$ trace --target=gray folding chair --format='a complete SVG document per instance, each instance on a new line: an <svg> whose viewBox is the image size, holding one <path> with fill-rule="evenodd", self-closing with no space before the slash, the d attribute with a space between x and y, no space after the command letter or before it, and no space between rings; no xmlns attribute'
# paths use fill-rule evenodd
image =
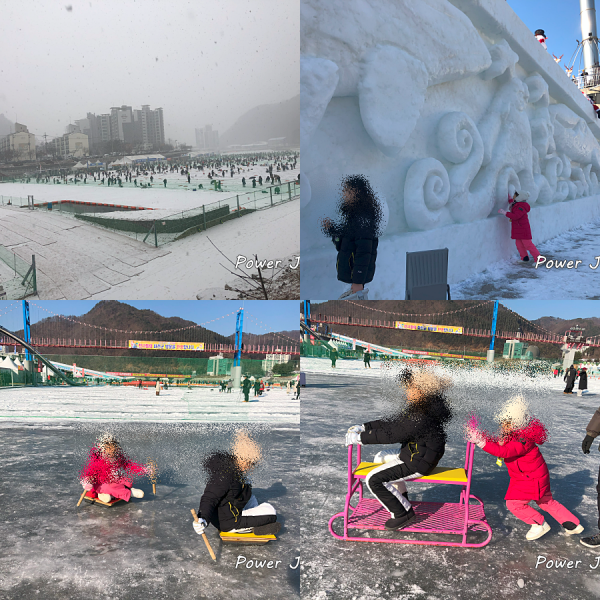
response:
<svg viewBox="0 0 600 600"><path fill-rule="evenodd" d="M448 264L448 248L416 252L406 252L406 281L405 300L450 300L450 288L447 282Z"/></svg>

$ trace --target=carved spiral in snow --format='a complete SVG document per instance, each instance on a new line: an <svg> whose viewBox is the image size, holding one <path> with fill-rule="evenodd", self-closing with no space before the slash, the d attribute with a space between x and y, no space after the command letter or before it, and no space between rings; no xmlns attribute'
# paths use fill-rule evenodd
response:
<svg viewBox="0 0 600 600"><path fill-rule="evenodd" d="M489 202L481 202L478 196L471 193L470 188L483 163L484 151L483 141L476 125L468 115L462 112L450 112L443 116L438 125L437 132L437 143L443 157L454 164L448 171L451 190L448 206L449 213L453 221L460 222L467 222L487 217L490 209Z"/></svg>
<svg viewBox="0 0 600 600"><path fill-rule="evenodd" d="M509 166L505 166L499 173L496 182L496 202L495 207L506 209L508 202L508 196L514 194L514 191L521 191L521 184L518 176L513 167Z"/></svg>
<svg viewBox="0 0 600 600"><path fill-rule="evenodd" d="M426 158L414 162L409 169L406 177L404 189L404 209L407 222L410 228L414 230L427 230L443 226L452 222L447 205L450 192L450 184L448 174L443 164L434 158Z"/></svg>
<svg viewBox="0 0 600 600"><path fill-rule="evenodd" d="M482 145L481 137L475 123L471 120L469 116L462 112L450 112L443 116L439 123L437 132L438 144L443 156L452 163L459 164L465 162L471 154L474 144L476 148L480 144Z"/></svg>

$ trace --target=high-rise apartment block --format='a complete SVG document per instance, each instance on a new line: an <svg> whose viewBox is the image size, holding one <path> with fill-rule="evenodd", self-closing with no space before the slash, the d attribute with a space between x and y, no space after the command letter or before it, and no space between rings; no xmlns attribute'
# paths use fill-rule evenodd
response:
<svg viewBox="0 0 600 600"><path fill-rule="evenodd" d="M163 108L158 108L153 110L147 105L143 105L141 109L134 109L130 106L124 105L120 107L112 107L109 114L94 115L88 112L85 119L76 120L79 131L88 135L91 145L101 142L113 140L120 140L125 143L135 145L145 145L149 150L153 146L161 146L165 140L164 129Z"/></svg>
<svg viewBox="0 0 600 600"><path fill-rule="evenodd" d="M218 131L212 129L212 125L206 125L204 128L195 128L196 142L196 147L198 150L209 151L218 151L219 147L219 140Z"/></svg>

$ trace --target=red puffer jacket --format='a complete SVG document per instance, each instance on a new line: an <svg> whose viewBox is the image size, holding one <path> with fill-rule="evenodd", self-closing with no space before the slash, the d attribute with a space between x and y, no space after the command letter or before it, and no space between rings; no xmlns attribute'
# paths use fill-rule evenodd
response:
<svg viewBox="0 0 600 600"><path fill-rule="evenodd" d="M511 204L511 210L506 213L506 217L511 220L511 239L524 239L531 240L532 238L531 230L528 218L528 213L531 209L530 205L526 202L515 202Z"/></svg>
<svg viewBox="0 0 600 600"><path fill-rule="evenodd" d="M504 499L509 500L538 500L551 491L548 467L536 443L543 443L546 438L546 431L544 427L539 421L535 420L522 430L513 434L510 440L504 443L488 440L482 450L498 457L504 458L510 477L510 483Z"/></svg>

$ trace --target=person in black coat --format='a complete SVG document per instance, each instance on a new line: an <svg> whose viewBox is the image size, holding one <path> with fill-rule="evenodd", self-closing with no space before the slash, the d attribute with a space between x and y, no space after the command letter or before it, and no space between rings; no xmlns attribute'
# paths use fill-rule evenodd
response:
<svg viewBox="0 0 600 600"><path fill-rule="evenodd" d="M204 467L208 475L208 481L200 501L198 512L198 521L193 524L196 533L201 534L210 523L220 531L245 533L253 530L256 535L264 535L278 532L282 526L277 521L276 511L273 506L267 503L259 504L252 492L252 487L246 475L247 471L256 465L260 456L260 450L256 444L245 432L238 432L232 452L216 451L204 459Z"/></svg>
<svg viewBox="0 0 600 600"><path fill-rule="evenodd" d="M581 390L586 390L588 389L587 382L587 371L585 367L583 367L579 372L579 381L578 388Z"/></svg>
<svg viewBox="0 0 600 600"><path fill-rule="evenodd" d="M577 372L574 366L571 365L565 374L563 380L566 381L566 387L563 393L568 393L568 394L572 393L577 376Z"/></svg>
<svg viewBox="0 0 600 600"><path fill-rule="evenodd" d="M375 458L375 462L384 462L381 466L372 470L366 477L366 485L392 517L385 524L386 529L399 529L405 527L416 518L414 511L408 499L405 481L427 475L432 472L444 455L446 440L445 428L452 415L444 394L445 389L450 385L448 380L424 371L413 372L406 370L400 376L401 385L406 389L407 407L396 417L374 421L351 427L346 435L346 445L357 443L362 444L401 444L400 452L396 450L380 452Z"/></svg>
<svg viewBox="0 0 600 600"><path fill-rule="evenodd" d="M375 194L366 178L362 175L352 175L342 179L342 197L337 205L341 218L337 223L328 218L322 220L321 227L324 234L332 239L338 253L336 267L338 280L351 285L350 289L342 295L341 299L356 295L366 298L365 284L372 282L375 272L378 243L384 219L382 204Z"/></svg>

